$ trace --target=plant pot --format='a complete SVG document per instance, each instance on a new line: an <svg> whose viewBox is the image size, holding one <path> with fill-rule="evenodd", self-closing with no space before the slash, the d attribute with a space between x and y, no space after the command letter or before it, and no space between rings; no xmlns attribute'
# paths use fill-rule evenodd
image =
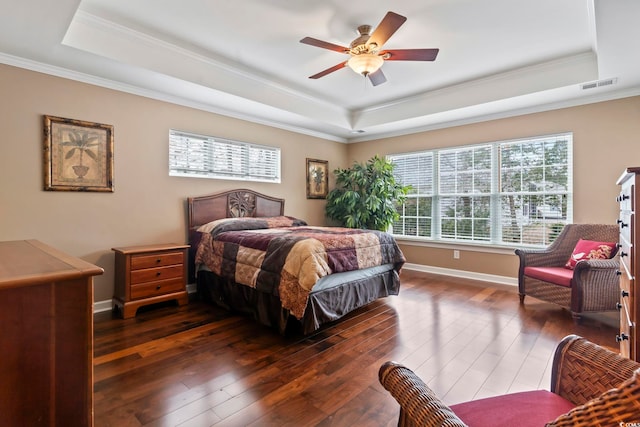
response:
<svg viewBox="0 0 640 427"><path fill-rule="evenodd" d="M80 165L76 165L71 167L73 168L75 174L80 178L83 178L87 173L89 169L89 167L88 166Z"/></svg>

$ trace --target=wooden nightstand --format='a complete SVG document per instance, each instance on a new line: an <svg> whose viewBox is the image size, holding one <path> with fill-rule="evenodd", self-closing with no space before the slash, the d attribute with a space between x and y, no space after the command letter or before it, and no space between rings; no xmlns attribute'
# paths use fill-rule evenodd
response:
<svg viewBox="0 0 640 427"><path fill-rule="evenodd" d="M187 276L187 252L190 245L168 244L152 245L112 248L115 253L115 289L113 301L116 308L120 309L123 319L134 317L138 308L142 306L170 300L176 300L180 306L188 303L188 295L186 290Z"/></svg>

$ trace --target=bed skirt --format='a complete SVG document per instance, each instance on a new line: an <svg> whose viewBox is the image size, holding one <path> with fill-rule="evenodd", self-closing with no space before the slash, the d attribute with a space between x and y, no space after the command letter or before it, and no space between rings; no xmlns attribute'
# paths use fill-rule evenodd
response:
<svg viewBox="0 0 640 427"><path fill-rule="evenodd" d="M400 284L399 274L395 269L391 268L361 277L345 276L350 278L333 286L310 293L303 319L298 319L282 308L278 297L258 291L250 287L236 284L232 281L220 277L209 271L199 271L197 277L198 294L203 299L231 311L236 311L250 315L261 324L277 329L283 335L289 330L296 328L306 335L318 329L324 324L337 320L352 311L376 300L391 295L398 295Z"/></svg>

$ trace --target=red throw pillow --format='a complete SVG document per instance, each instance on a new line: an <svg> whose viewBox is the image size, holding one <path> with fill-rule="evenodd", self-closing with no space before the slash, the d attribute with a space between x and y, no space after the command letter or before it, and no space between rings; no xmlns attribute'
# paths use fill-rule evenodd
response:
<svg viewBox="0 0 640 427"><path fill-rule="evenodd" d="M570 258L565 265L566 268L573 269L578 261L586 259L610 259L615 253L616 247L616 243L610 242L600 242L580 239L577 243Z"/></svg>

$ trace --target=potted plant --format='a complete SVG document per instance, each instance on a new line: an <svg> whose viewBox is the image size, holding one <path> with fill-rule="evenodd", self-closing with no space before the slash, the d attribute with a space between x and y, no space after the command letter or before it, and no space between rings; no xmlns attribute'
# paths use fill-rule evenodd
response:
<svg viewBox="0 0 640 427"><path fill-rule="evenodd" d="M335 220L345 227L370 229L386 231L389 227L399 216L397 209L398 204L403 202L410 187L404 186L397 182L393 173L394 164L387 160L376 155L364 164L355 162L351 168L345 169L338 168L334 172L336 176L336 187L328 193L326 207L326 217Z"/></svg>
<svg viewBox="0 0 640 427"><path fill-rule="evenodd" d="M62 142L61 146L68 146L73 147L65 154L65 159L71 159L78 150L79 154L79 164L72 166L75 174L81 179L87 174L89 167L83 164L83 154L85 154L95 161L97 160L97 156L91 149L99 144L97 141L98 137L97 135L79 131L70 131L68 134L69 139Z"/></svg>

